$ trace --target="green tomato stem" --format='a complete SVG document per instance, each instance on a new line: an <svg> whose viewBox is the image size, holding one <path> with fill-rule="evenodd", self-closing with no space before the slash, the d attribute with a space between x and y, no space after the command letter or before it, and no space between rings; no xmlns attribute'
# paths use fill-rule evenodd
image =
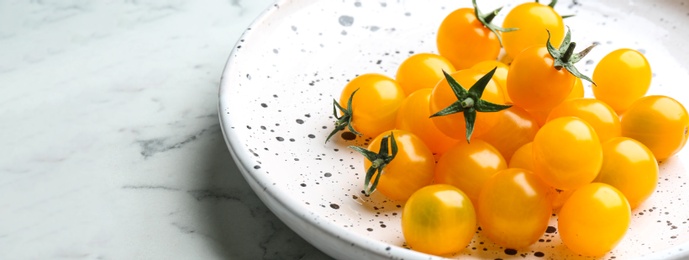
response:
<svg viewBox="0 0 689 260"><path fill-rule="evenodd" d="M559 0L552 0L550 4L547 6L551 6L549 7L554 8L558 1Z"/></svg>
<svg viewBox="0 0 689 260"><path fill-rule="evenodd" d="M383 159L379 158L377 159L375 159L372 163L371 167L375 168L379 168L381 165L385 163L385 161Z"/></svg>
<svg viewBox="0 0 689 260"><path fill-rule="evenodd" d="M487 14L483 19L484 19L485 23L491 23L492 21L496 16L501 8L500 8L496 10Z"/></svg>
<svg viewBox="0 0 689 260"><path fill-rule="evenodd" d="M464 108L470 108L474 106L475 102L473 98L469 97L468 97L462 101L461 102L461 106Z"/></svg>
<svg viewBox="0 0 689 260"><path fill-rule="evenodd" d="M575 42L571 42L567 47L567 48L564 54L562 55L561 60L564 63L568 63L572 57L573 53L574 55L574 50L576 46L576 44ZM560 66L556 66L554 67L558 70L560 70L564 67Z"/></svg>

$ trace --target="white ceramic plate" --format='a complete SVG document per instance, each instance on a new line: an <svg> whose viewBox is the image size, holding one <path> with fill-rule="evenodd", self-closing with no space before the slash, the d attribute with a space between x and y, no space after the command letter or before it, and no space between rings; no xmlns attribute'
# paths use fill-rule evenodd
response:
<svg viewBox="0 0 689 260"><path fill-rule="evenodd" d="M271 7L249 27L232 51L223 75L219 96L219 114L226 140L232 154L247 181L270 209L294 230L315 246L334 257L344 259L429 259L433 257L406 249L400 226L401 202L389 201L379 194L362 197L363 174L362 157L345 147L352 144L363 145L366 140L345 141L337 135L328 143L323 142L333 126L332 103L348 80L361 73L378 72L393 77L398 65L412 53L435 52L435 31L443 17L456 8L471 5L469 0L324 1L295 0L279 2ZM589 76L598 60L613 49L625 47L641 50L652 64L654 76L650 93L670 95L689 106L689 96L684 95L688 79L689 51L686 46L689 41L689 4L686 0L646 1L560 1L556 9L561 13L577 15L566 20L573 32L573 40L584 46L596 42L602 43L578 67ZM661 175L657 192L633 214L633 223L624 240L604 258L609 259L689 257L689 177L685 166L689 159L689 152L685 151L661 164ZM553 228L529 248L514 251L499 247L478 234L466 249L451 258L542 258L573 259L581 258L566 249ZM501 4L505 5L505 12L521 1L479 1L482 10L491 10ZM504 13L495 19L501 23ZM550 226L557 227L554 217Z"/></svg>

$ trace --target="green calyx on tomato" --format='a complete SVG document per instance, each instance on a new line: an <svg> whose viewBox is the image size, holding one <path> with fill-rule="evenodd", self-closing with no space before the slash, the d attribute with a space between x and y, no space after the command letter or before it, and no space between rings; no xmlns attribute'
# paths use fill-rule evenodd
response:
<svg viewBox="0 0 689 260"><path fill-rule="evenodd" d="M334 98L333 101L333 115L337 120L335 123L335 128L328 136L325 141L326 143L334 134L347 128L353 133L357 135L362 135L354 129L351 123L352 123L353 114L352 111L352 102L354 95L359 89L353 91L348 100L347 107L345 108L340 105ZM339 109L343 114L342 116L338 116L337 109Z"/></svg>
<svg viewBox="0 0 689 260"><path fill-rule="evenodd" d="M546 6L552 7L550 8L554 8L558 1L559 0L553 0ZM561 18L563 19L570 18L576 16L573 14L569 15L562 15ZM539 0L535 0L536 3L539 3Z"/></svg>
<svg viewBox="0 0 689 260"><path fill-rule="evenodd" d="M557 4L558 0L552 0L550 4L547 5L550 6L551 8L555 8L553 7ZM535 0L536 3L540 3L539 0Z"/></svg>
<svg viewBox="0 0 689 260"><path fill-rule="evenodd" d="M499 26L495 25L491 23L497 14L501 11L502 7L500 7L491 12L487 14L483 14L479 9L477 5L476 0L471 0L474 8L474 12L477 19L487 28L496 35L502 47L502 41L500 33L497 31L504 32L509 32L514 31L519 29L517 28L503 28Z"/></svg>
<svg viewBox="0 0 689 260"><path fill-rule="evenodd" d="M558 70L564 68L574 76L588 81L595 85L597 84L592 79L578 71L574 64L584 58L597 44L595 43L578 53L573 53L576 46L576 42L571 42L571 32L568 27L568 29L558 51L550 42L550 31L546 29L548 36L546 46L548 51L554 60L554 68Z"/></svg>
<svg viewBox="0 0 689 260"><path fill-rule="evenodd" d="M505 105L495 104L482 99L481 98L486 86L490 81L497 68L497 66L479 79L468 91L464 88L451 76L447 72L443 71L445 77L457 100L447 107L431 115L430 117L443 116L461 112L463 112L466 126L466 137L467 143L470 143L470 139L473 132L475 120L476 120L477 112L497 112L511 107L511 105Z"/></svg>
<svg viewBox="0 0 689 260"><path fill-rule="evenodd" d="M350 146L348 147L362 154L367 160L371 161L371 166L367 170L365 178L364 191L366 195L370 195L376 189L384 168L388 164L394 159L398 151L398 147L393 134L391 131L390 135L383 137L381 140L380 148L378 153L373 152L361 147L355 146ZM390 141L391 155L388 151L388 139ZM371 179L376 172L378 172L372 184Z"/></svg>

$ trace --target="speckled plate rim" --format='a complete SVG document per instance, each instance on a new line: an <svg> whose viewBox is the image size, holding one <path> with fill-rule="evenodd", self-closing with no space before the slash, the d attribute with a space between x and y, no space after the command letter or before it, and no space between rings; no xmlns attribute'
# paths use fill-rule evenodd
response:
<svg viewBox="0 0 689 260"><path fill-rule="evenodd" d="M224 113L226 105L228 93L233 86L225 76L233 70L232 63L240 56L237 52L238 41L230 53L222 74L219 91L218 111L221 129L223 133L224 139L235 162L245 179L258 196L277 217L303 238L323 252L337 259L353 258L358 259L388 259L392 258L409 259L443 259L443 258L414 251L367 237L342 228L315 214L296 200L291 199L290 194L280 189L268 189L267 184L269 180L264 176L255 172L251 163L251 155L241 148L242 139L226 128L231 125L232 118L231 114ZM291 0L279 0L262 12L243 33L239 39L249 39L256 31L249 29L254 28L263 23L273 15L280 7L291 3ZM337 248L349 248L346 253ZM336 241L336 246L326 241Z"/></svg>
<svg viewBox="0 0 689 260"><path fill-rule="evenodd" d="M292 199L289 193L279 188L268 189L268 178L254 170L251 161L251 155L242 148L242 138L227 130L232 124L232 114L224 112L228 101L227 97L232 87L236 87L226 77L233 68L232 64L239 56L236 46L240 44L239 40L232 49L222 74L218 95L218 112L221 129L226 143L233 159L247 182L257 195L276 216L304 239L322 251L337 259L389 259L393 258L406 259L442 259L444 258L418 252L370 238L345 229L314 213L297 201ZM243 33L239 39L244 40L252 38L257 31L250 29L257 27L265 22L282 6L290 4L292 0L278 0L259 15ZM639 259L689 259L689 243L674 246L661 251L639 257Z"/></svg>

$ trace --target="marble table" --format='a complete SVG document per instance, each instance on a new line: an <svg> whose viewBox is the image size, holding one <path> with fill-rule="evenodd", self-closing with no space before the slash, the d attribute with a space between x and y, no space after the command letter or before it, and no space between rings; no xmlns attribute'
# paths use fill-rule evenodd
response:
<svg viewBox="0 0 689 260"><path fill-rule="evenodd" d="M287 228L257 197L238 171L224 143L217 116L217 95L221 72L231 49L243 31L273 1L267 0L216 0L202 1L180 0L122 0L118 1L56 0L0 1L0 135L0 242L0 259L322 259L328 257Z"/></svg>

